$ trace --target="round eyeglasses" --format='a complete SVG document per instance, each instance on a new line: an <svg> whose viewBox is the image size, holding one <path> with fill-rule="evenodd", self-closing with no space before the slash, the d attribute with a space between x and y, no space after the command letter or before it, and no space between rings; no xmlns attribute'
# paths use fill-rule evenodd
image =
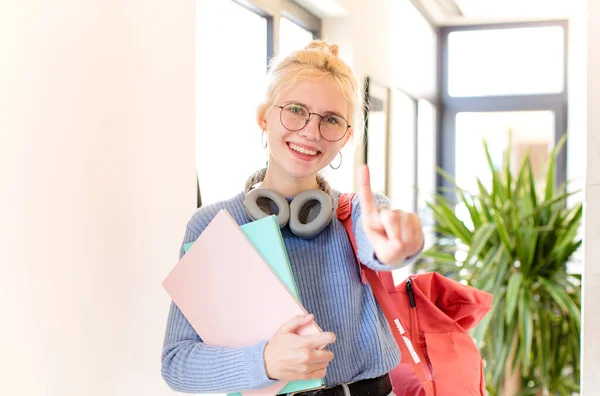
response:
<svg viewBox="0 0 600 396"><path fill-rule="evenodd" d="M350 127L345 119L339 116L331 114L323 115L309 112L304 106L296 104L288 104L284 106L275 106L280 108L280 120L282 124L287 130L294 131L298 131L302 129L309 123L311 115L316 115L320 117L319 127L319 131L322 138L327 141L332 142L338 141L344 137Z"/></svg>

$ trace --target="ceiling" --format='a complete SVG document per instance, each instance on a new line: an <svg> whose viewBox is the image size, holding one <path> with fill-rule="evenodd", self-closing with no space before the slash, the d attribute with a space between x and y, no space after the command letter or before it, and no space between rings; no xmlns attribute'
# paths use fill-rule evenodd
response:
<svg viewBox="0 0 600 396"><path fill-rule="evenodd" d="M442 26L483 23L492 23L530 21L565 19L570 18L583 0L390 0L394 1L411 1L432 24ZM365 0L292 0L320 18L335 18L344 17L348 15L343 5L353 1L367 1Z"/></svg>
<svg viewBox="0 0 600 396"><path fill-rule="evenodd" d="M415 3L420 3L432 18L437 25L471 24L485 22L489 23L565 19L569 19L577 8L576 6L579 0L411 0Z"/></svg>
<svg viewBox="0 0 600 396"><path fill-rule="evenodd" d="M320 18L339 18L348 16L348 13L344 7L340 4L339 0L294 0L294 2L301 6L315 15Z"/></svg>

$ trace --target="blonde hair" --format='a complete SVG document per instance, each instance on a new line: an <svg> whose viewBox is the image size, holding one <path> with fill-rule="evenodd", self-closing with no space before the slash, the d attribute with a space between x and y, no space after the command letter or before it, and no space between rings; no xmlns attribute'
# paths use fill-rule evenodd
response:
<svg viewBox="0 0 600 396"><path fill-rule="evenodd" d="M352 139L356 142L361 135L364 115L362 107L363 93L351 68L338 57L339 46L335 44L329 44L324 40L314 40L302 49L293 52L282 59L273 58L269 66L266 94L264 99L257 109L257 119L259 123L270 107L276 103L282 93L297 81L324 78L329 78L333 81L349 104L347 123L352 127L350 131Z"/></svg>

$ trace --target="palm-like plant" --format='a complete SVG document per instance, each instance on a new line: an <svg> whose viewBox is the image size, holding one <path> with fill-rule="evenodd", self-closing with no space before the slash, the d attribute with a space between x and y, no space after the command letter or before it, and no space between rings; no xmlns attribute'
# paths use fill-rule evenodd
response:
<svg viewBox="0 0 600 396"><path fill-rule="evenodd" d="M440 170L444 178L451 182L459 204L465 207L469 214L466 222L458 218L455 203L440 193L434 202L428 203L436 222L438 236L433 247L427 250L416 264L416 271L435 271L493 294L494 298L492 310L473 332L486 364L486 381L490 394L570 394L579 390L581 277L567 273L567 263L582 243L578 235L582 214L582 203L577 203L568 208L567 198L576 192L567 192L566 184L555 188L556 158L565 141L564 136L551 153L543 191L537 191L530 158L526 156L517 175L509 169L510 147L507 151L504 169L495 169L486 142L484 146L492 179L491 188L486 188L478 178L479 194L471 194L457 186L452 177ZM507 389L509 378L517 379L517 392Z"/></svg>

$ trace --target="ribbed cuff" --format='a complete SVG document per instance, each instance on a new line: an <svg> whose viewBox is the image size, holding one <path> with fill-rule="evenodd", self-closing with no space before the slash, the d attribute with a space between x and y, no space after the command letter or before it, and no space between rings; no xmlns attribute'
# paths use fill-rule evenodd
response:
<svg viewBox="0 0 600 396"><path fill-rule="evenodd" d="M423 251L423 248L415 254L406 258L403 262L399 264L394 266L390 266L383 263L379 260L371 247L368 248L372 251L368 252L371 259L369 267L376 271L390 271L402 268L409 265L417 259L419 258Z"/></svg>
<svg viewBox="0 0 600 396"><path fill-rule="evenodd" d="M251 389L259 389L276 383L279 381L268 378L266 373L266 369L264 357L264 352L267 342L266 340L247 348L244 358L246 362L244 366L247 368L247 383L251 384Z"/></svg>

